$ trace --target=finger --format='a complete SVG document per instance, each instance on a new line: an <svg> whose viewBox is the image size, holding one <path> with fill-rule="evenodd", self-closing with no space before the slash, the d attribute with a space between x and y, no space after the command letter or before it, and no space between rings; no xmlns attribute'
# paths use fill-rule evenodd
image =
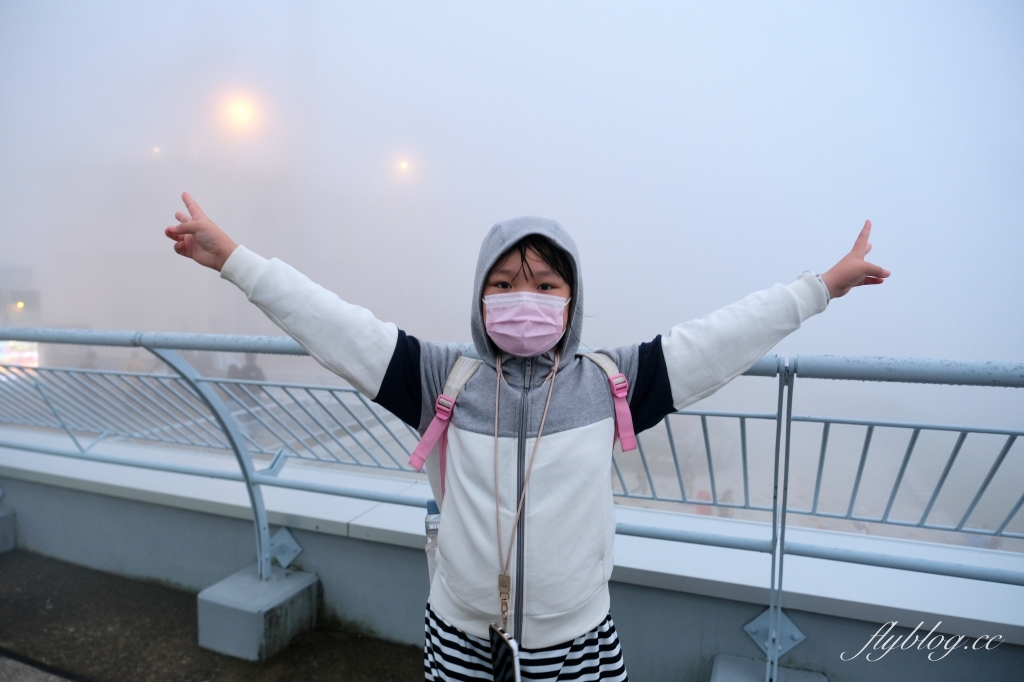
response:
<svg viewBox="0 0 1024 682"><path fill-rule="evenodd" d="M874 277L867 277L858 284L860 285L870 285L881 284L885 282L885 279Z"/></svg>
<svg viewBox="0 0 1024 682"><path fill-rule="evenodd" d="M865 250L864 255L866 256L872 250L873 246L871 243L868 243Z"/></svg>
<svg viewBox="0 0 1024 682"><path fill-rule="evenodd" d="M174 236L190 234L194 234L201 228L196 222L189 222L187 223L181 223L177 225L169 226L166 228L165 233L169 236L176 235Z"/></svg>
<svg viewBox="0 0 1024 682"><path fill-rule="evenodd" d="M179 211L175 213L175 217L179 222L183 223L190 222L194 219L190 216L182 212Z"/></svg>
<svg viewBox="0 0 1024 682"><path fill-rule="evenodd" d="M188 192L183 192L182 198L190 214L193 219L206 218L205 214Z"/></svg>
<svg viewBox="0 0 1024 682"><path fill-rule="evenodd" d="M866 277L882 278L883 279L890 276L890 271L872 263L864 262L863 272Z"/></svg>
<svg viewBox="0 0 1024 682"><path fill-rule="evenodd" d="M867 219L853 247L853 252L862 256L867 253L868 245L871 229L871 221Z"/></svg>

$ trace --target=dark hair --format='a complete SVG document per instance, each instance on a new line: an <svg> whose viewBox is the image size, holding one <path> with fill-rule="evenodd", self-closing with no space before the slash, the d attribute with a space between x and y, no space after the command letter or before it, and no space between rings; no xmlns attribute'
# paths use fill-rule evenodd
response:
<svg viewBox="0 0 1024 682"><path fill-rule="evenodd" d="M500 263L514 253L518 252L521 259L521 270L525 270L531 277L533 273L526 256L528 250L534 251L541 260L550 267L569 285L571 294L574 294L575 284L574 270L572 260L569 254L545 236L538 234L530 234L518 241L501 254L495 263Z"/></svg>

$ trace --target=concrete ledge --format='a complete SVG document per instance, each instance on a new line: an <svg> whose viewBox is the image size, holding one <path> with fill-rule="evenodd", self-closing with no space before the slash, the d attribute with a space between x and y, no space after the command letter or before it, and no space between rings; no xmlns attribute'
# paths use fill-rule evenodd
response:
<svg viewBox="0 0 1024 682"><path fill-rule="evenodd" d="M275 566L271 580L260 580L254 564L201 591L198 596L198 637L200 646L224 654L252 661L266 660L282 649L296 636L315 627L319 581L316 574L286 570Z"/></svg>

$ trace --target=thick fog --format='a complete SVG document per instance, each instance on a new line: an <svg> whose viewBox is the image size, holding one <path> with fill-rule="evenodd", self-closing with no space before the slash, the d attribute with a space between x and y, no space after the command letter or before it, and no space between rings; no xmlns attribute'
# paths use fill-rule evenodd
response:
<svg viewBox="0 0 1024 682"><path fill-rule="evenodd" d="M175 254L163 234L186 189L237 242L269 257L277 255L335 292L424 339L469 340L470 287L479 242L494 221L525 214L556 218L576 237L586 280L586 342L592 346L636 343L804 270L824 271L849 250L865 218L874 221L872 260L893 271L887 284L853 291L780 345L777 352L1024 360L1024 269L1024 8L1018 3L555 4L401 3L0 3L0 268L40 294L34 317L8 310L7 324L208 332L279 333L229 282Z"/></svg>

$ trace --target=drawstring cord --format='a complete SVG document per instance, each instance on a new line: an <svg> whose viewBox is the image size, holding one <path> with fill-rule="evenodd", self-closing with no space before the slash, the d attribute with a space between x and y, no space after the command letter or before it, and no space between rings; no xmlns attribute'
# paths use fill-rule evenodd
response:
<svg viewBox="0 0 1024 682"><path fill-rule="evenodd" d="M499 564L499 595L501 602L502 630L507 632L508 605L511 583L509 573L509 568L514 541L535 459L543 431L553 391L554 380L560 363L560 354L555 353L554 362L551 372L542 384L550 381L549 388L538 432L525 476L512 527L507 555L503 556L501 544L502 538L500 516L500 496L498 484L498 454L499 450L498 431L498 416L501 381L503 377L501 366L501 355L497 356L496 369L497 381L495 403L494 452L494 469L497 541Z"/></svg>

